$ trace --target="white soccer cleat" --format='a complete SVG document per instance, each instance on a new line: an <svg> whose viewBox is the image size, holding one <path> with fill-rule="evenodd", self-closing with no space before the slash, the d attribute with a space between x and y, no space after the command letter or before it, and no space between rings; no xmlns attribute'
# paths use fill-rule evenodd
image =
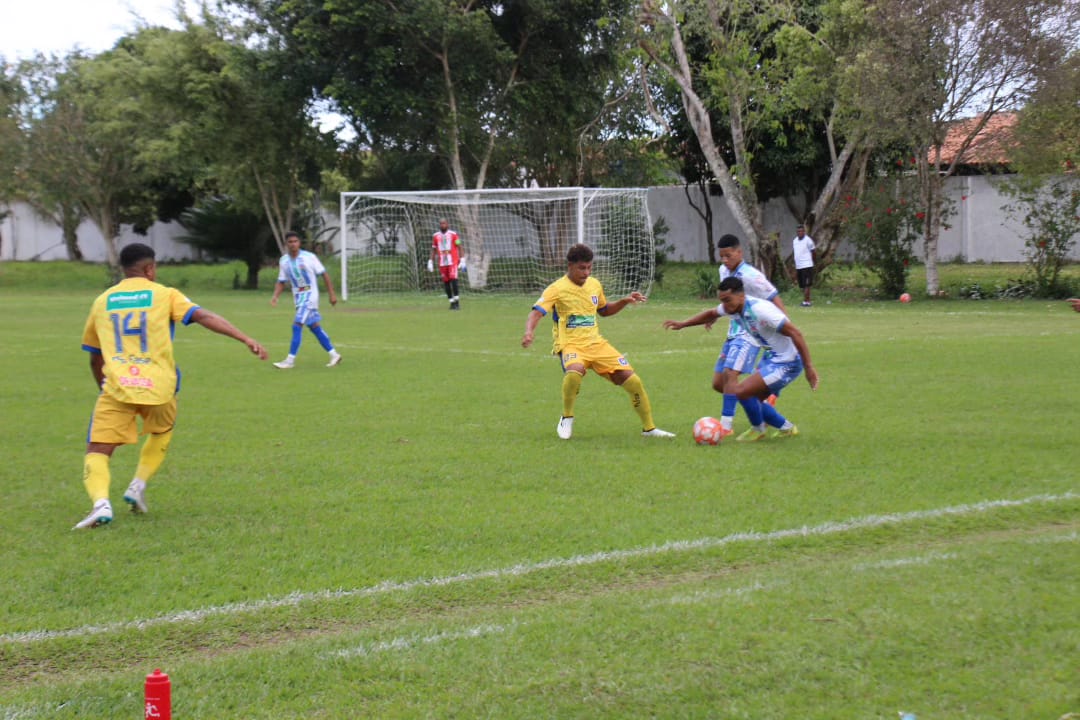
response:
<svg viewBox="0 0 1080 720"><path fill-rule="evenodd" d="M647 431L642 431L642 437L675 438L675 434L658 428L654 428Z"/></svg>
<svg viewBox="0 0 1080 720"><path fill-rule="evenodd" d="M326 366L329 367L333 367L341 363L342 357L337 351L331 352L329 361Z"/></svg>
<svg viewBox="0 0 1080 720"><path fill-rule="evenodd" d="M273 366L280 369L290 369L294 367L294 363L288 359L282 361L273 363Z"/></svg>
<svg viewBox="0 0 1080 720"><path fill-rule="evenodd" d="M113 516L111 504L108 500L101 500L96 503L88 516L74 526L72 530L85 529L90 529L109 524L112 520Z"/></svg>
<svg viewBox="0 0 1080 720"><path fill-rule="evenodd" d="M557 427L557 433L559 438L566 440L570 439L572 435L574 417L561 417Z"/></svg>
<svg viewBox="0 0 1080 720"><path fill-rule="evenodd" d="M145 481L138 479L134 479L129 485L123 496L123 500L131 506L130 508L133 513L148 513L148 507L145 501L145 493L146 485Z"/></svg>

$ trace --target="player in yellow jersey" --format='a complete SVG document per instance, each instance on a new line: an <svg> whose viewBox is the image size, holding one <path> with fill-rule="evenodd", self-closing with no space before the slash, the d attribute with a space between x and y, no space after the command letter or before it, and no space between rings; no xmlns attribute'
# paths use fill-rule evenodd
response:
<svg viewBox="0 0 1080 720"><path fill-rule="evenodd" d="M601 283L592 276L593 251L582 243L571 247L567 254L567 273L545 289L528 316L521 345L526 348L532 344L536 327L542 317L552 314L554 325L554 342L553 353L559 355L564 372L562 386L563 412L557 427L558 438L569 439L572 435L575 403L585 372L590 369L623 389L629 394L635 411L642 421L642 436L671 438L674 434L657 428L653 421L650 402L641 380L625 357L600 335L597 318L616 314L629 304L646 302L646 296L636 291L614 302L607 302Z"/></svg>
<svg viewBox="0 0 1080 720"><path fill-rule="evenodd" d="M72 529L94 528L111 522L113 515L109 498L110 478L109 461L116 447L137 442L137 418L142 418L142 434L149 435L141 450L135 477L123 496L134 512L146 512L145 486L162 463L170 442L177 412L176 394L181 381L173 355L173 335L176 323L197 323L212 331L241 341L261 360L268 358L265 348L220 316L201 308L175 289L156 283L155 251L147 245L134 243L122 248L119 258L125 278L99 296L93 304L84 329L82 346L90 355L90 366L96 384L100 389L89 428L84 466L84 483L93 505L92 512Z"/></svg>

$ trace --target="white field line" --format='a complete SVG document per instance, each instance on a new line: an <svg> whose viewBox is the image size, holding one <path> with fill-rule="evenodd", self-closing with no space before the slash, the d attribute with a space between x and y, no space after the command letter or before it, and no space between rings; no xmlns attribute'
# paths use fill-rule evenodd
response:
<svg viewBox="0 0 1080 720"><path fill-rule="evenodd" d="M231 616L327 600L368 597L432 587L441 587L495 579L517 577L552 569L574 568L670 553L681 553L747 543L763 543L794 538L817 537L952 516L963 516L1035 504L1052 504L1080 499L1080 494L1068 492L1058 495L1038 495L1015 500L994 500L927 510L869 516L768 532L747 531L726 536L670 541L662 544L621 550L605 551L453 575L404 581L389 580L364 588L295 592L279 597L207 607L143 619L77 627L64 630L42 630L0 634L0 643L30 644L57 639L84 637L113 632L139 630L157 626L199 622L212 617Z"/></svg>
<svg viewBox="0 0 1080 720"><path fill-rule="evenodd" d="M648 603L646 607L656 607L664 605L689 605L710 602L730 598L738 598L759 592L772 590L784 584L779 582L766 584L755 582L750 585L740 587L697 591L692 593L675 595L664 599Z"/></svg>
<svg viewBox="0 0 1080 720"><path fill-rule="evenodd" d="M1059 543L1076 542L1080 539L1080 533L1073 531L1068 533L1057 535L1051 535L1026 539L1026 542L1030 544Z"/></svg>
<svg viewBox="0 0 1080 720"><path fill-rule="evenodd" d="M327 653L323 657L336 659L340 658L347 659L358 657L364 657L383 652L410 649L417 646L430 645L453 640L468 639L503 633L510 629L506 626L494 624L484 624L457 631L447 631L419 637L415 636L399 637L390 640L367 644ZM511 627L518 625L514 623Z"/></svg>
<svg viewBox="0 0 1080 720"><path fill-rule="evenodd" d="M851 569L855 571L862 571L880 569L888 569L908 566L921 565L928 565L937 562L956 559L957 555L954 553L930 553L926 555L914 557L890 559L868 563L855 564Z"/></svg>

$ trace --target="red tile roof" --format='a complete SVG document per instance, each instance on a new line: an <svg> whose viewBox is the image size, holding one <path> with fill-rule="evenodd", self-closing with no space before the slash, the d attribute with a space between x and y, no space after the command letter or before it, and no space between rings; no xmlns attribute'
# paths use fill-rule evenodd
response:
<svg viewBox="0 0 1080 720"><path fill-rule="evenodd" d="M1014 131L1018 118L1016 112L1002 112L993 115L975 137L962 156L959 164L973 166L1007 165L1010 160L1010 153L1015 143ZM977 116L958 121L949 128L942 150L940 164L947 167L952 163L965 139L969 136L983 116ZM935 152L929 152L929 158L933 162Z"/></svg>

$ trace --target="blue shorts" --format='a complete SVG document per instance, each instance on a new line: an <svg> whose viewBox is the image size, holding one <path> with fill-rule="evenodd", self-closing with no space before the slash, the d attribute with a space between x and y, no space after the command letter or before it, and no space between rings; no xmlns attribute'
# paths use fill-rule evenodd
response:
<svg viewBox="0 0 1080 720"><path fill-rule="evenodd" d="M759 350L758 346L745 337L740 336L727 340L723 346L714 368L714 372L720 373L727 369L736 370L740 375L753 372Z"/></svg>
<svg viewBox="0 0 1080 720"><path fill-rule="evenodd" d="M757 368L766 385L773 394L779 394L780 390L790 384L802 373L804 367L801 357L797 356L795 360L787 362L777 362L772 354L766 352Z"/></svg>
<svg viewBox="0 0 1080 720"><path fill-rule="evenodd" d="M317 309L314 310L307 307L297 307L294 319L294 324L312 326L321 323L321 315Z"/></svg>

